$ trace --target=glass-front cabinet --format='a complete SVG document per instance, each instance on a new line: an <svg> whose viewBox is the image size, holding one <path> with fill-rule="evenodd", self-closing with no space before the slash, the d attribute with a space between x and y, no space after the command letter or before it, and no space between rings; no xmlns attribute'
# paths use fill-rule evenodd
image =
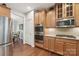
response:
<svg viewBox="0 0 79 59"><path fill-rule="evenodd" d="M74 25L77 27L79 27L79 3L58 3L56 4L55 5L55 9L56 19L56 23L59 23L57 22L62 21L68 19L74 19L75 23Z"/></svg>
<svg viewBox="0 0 79 59"><path fill-rule="evenodd" d="M74 15L74 4L72 3L65 3L65 16L66 18L71 17L75 16Z"/></svg>
<svg viewBox="0 0 79 59"><path fill-rule="evenodd" d="M56 4L56 19L62 19L63 17L63 12L64 14L63 10L64 12L63 8L64 4L60 3L58 4Z"/></svg>
<svg viewBox="0 0 79 59"><path fill-rule="evenodd" d="M58 11L57 9L58 13L58 16L56 17L61 18L62 18L62 4L59 4L58 7Z"/></svg>
<svg viewBox="0 0 79 59"><path fill-rule="evenodd" d="M57 4L56 5L56 19L59 20L65 18L69 18L74 16L74 4L72 3L59 3Z"/></svg>

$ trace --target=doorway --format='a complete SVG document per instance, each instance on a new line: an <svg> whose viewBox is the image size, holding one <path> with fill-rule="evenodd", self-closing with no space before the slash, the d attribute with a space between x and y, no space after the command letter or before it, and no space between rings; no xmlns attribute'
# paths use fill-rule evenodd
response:
<svg viewBox="0 0 79 59"><path fill-rule="evenodd" d="M23 44L23 40L24 40L23 36L24 28L23 30L24 25L24 21L23 17L20 16L15 14L10 15L12 16L12 36L14 48L15 47L19 46L17 45L21 46Z"/></svg>

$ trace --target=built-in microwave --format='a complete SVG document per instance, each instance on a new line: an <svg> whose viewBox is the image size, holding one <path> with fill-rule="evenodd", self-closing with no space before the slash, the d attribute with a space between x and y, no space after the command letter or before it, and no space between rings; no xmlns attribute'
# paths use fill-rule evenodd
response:
<svg viewBox="0 0 79 59"><path fill-rule="evenodd" d="M56 23L56 27L74 27L75 25L75 20L72 18L68 19L58 20Z"/></svg>

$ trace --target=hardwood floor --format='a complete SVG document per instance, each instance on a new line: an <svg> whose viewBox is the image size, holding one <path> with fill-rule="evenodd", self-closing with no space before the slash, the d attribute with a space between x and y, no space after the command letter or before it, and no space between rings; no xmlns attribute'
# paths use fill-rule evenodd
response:
<svg viewBox="0 0 79 59"><path fill-rule="evenodd" d="M51 53L47 51L37 47L34 47L34 48L26 44L24 46L21 42L19 43L15 43L15 45L13 49L13 56L59 56L57 54Z"/></svg>

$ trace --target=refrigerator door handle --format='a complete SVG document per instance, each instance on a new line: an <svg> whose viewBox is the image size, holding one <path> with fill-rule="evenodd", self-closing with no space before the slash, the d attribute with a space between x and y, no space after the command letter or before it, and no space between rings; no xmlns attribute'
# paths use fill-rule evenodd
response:
<svg viewBox="0 0 79 59"><path fill-rule="evenodd" d="M5 45L9 45L14 43L12 42L10 43L6 43L0 44L0 46Z"/></svg>

